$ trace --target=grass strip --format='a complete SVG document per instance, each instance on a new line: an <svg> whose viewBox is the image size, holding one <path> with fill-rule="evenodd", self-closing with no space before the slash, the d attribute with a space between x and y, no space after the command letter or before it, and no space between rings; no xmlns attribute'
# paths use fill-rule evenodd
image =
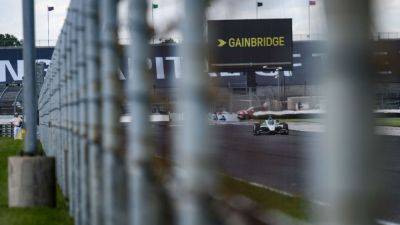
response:
<svg viewBox="0 0 400 225"><path fill-rule="evenodd" d="M267 212L270 211L278 211L291 217L301 220L310 220L309 208L312 206L310 202L300 197L293 197L269 190L265 188L253 185L248 182L236 179L228 175L219 173L217 196L218 195L224 196L224 198L231 198L237 196L243 196L255 202L263 210ZM163 178L172 172L170 167L174 166L170 160L159 157L154 157L154 169L158 177L164 180Z"/></svg>
<svg viewBox="0 0 400 225"><path fill-rule="evenodd" d="M400 127L400 118L377 118L376 120L376 124L379 126L387 126L396 127Z"/></svg>
<svg viewBox="0 0 400 225"><path fill-rule="evenodd" d="M236 179L226 175L222 175L221 178L220 192L226 196L230 196L241 195L246 197L257 203L259 207L266 211L279 211L294 218L302 220L309 220L309 213L310 203L304 199L300 197L293 197L289 196L258 186L253 185L248 182Z"/></svg>
<svg viewBox="0 0 400 225"><path fill-rule="evenodd" d="M11 138L0 138L0 225L73 225L73 220L69 215L67 205L59 188L57 191L57 208L51 208L42 207L34 208L8 208L8 197L7 182L8 178L7 171L7 161L8 157L17 155L23 149L23 142L20 140L14 140Z"/></svg>

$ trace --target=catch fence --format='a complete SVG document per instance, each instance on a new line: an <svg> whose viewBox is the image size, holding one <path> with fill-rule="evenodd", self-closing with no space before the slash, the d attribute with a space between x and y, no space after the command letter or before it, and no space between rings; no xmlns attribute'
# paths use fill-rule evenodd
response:
<svg viewBox="0 0 400 225"><path fill-rule="evenodd" d="M127 51L130 63L128 80L123 84L119 78L120 71L119 66L123 53L118 41L118 0L71 0L67 16L56 46L39 98L39 127L40 139L47 155L56 157L57 166L57 180L64 195L69 199L70 213L74 218L76 225L99 224L109 225L126 224L142 225L169 224L193 225L218 224L217 213L212 211L209 204L215 193L217 177L215 156L218 150L210 141L210 129L207 118L210 99L209 85L204 74L205 46L204 36L206 0L185 0L183 11L187 16L180 21L183 39L180 49L183 59L183 77L178 83L177 111L182 113L184 119L174 136L172 146L173 180L167 188L156 182L154 170L154 137L149 120L152 90L147 64L151 34L147 22L148 0L129 0L129 22L130 44ZM328 107L326 140L320 149L314 149L310 163L310 192L325 200L329 205L324 213L316 213L316 218L324 224L374 224L376 220L374 208L376 202L371 200L371 193L379 200L379 194L374 173L376 152L372 118L373 98L371 89L373 77L369 68L370 32L370 1L358 0L336 0L327 2L326 8L329 30L330 55L333 59L328 73L330 78L327 84ZM127 127L120 121L123 105L127 106L131 121ZM349 129L349 124L358 130Z"/></svg>

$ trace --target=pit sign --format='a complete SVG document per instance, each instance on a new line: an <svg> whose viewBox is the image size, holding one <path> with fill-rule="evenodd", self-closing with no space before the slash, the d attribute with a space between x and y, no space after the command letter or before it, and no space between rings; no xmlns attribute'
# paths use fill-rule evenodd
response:
<svg viewBox="0 0 400 225"><path fill-rule="evenodd" d="M208 61L210 70L222 70L250 68L257 69L279 67L286 69L291 69L292 65L293 38L292 37L292 19L259 19L255 20L209 20L207 26L209 52Z"/></svg>

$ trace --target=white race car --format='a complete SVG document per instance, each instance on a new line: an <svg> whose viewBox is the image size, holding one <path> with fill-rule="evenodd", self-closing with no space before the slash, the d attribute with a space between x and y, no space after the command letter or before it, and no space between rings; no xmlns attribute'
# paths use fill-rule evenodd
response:
<svg viewBox="0 0 400 225"><path fill-rule="evenodd" d="M270 117L269 119L264 121L263 123L255 123L253 126L253 133L254 135L267 134L277 134L288 135L289 133L289 129L288 124L284 122L280 122L277 120L275 120Z"/></svg>

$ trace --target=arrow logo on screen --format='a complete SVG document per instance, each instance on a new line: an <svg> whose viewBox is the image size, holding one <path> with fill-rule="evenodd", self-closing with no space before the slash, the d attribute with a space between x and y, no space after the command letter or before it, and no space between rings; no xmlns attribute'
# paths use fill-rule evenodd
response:
<svg viewBox="0 0 400 225"><path fill-rule="evenodd" d="M222 47L226 45L226 41L222 40L223 39L218 39L218 47Z"/></svg>

